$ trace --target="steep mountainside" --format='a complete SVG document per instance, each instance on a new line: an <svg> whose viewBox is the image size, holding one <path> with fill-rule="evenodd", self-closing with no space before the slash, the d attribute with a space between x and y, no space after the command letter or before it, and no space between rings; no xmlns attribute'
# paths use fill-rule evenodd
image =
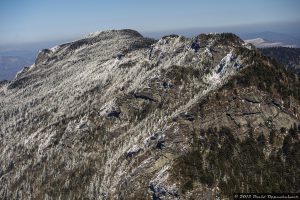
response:
<svg viewBox="0 0 300 200"><path fill-rule="evenodd" d="M276 47L272 48L265 48L259 49L263 54L270 57L274 59L278 62L284 65L285 67L290 69L294 71L299 75L300 73L300 48L293 48L279 47Z"/></svg>
<svg viewBox="0 0 300 200"><path fill-rule="evenodd" d="M250 192L265 191L297 192L300 188L300 145L299 138L300 102L300 84L298 78L272 60L262 55L251 45L245 43L234 34L202 34L192 39L174 35L166 36L157 41L145 38L134 30L114 30L96 33L78 41L42 50L37 57L35 64L19 73L16 79L10 82L3 82L0 86L0 141L0 196L5 199L201 199L230 198L233 192ZM191 43L197 40L200 46Z"/></svg>

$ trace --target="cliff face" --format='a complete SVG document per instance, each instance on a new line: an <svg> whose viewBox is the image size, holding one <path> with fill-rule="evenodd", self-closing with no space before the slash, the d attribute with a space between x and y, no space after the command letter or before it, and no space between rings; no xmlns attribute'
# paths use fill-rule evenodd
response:
<svg viewBox="0 0 300 200"><path fill-rule="evenodd" d="M273 61L259 54L253 46L246 44L233 34L202 34L193 39L186 38L175 35L166 36L158 41L144 38L134 30L120 30L96 33L78 41L43 50L38 55L35 64L19 73L14 81L0 85L0 120L1 124L0 167L0 196L9 199L199 199L209 199L219 195L223 198L229 198L232 192L249 192L261 189L265 191L297 191L299 187L299 112L299 79ZM285 171L288 164L289 168L280 180L273 175ZM191 49L192 43L197 40L199 48ZM278 168L271 168L276 161Z"/></svg>

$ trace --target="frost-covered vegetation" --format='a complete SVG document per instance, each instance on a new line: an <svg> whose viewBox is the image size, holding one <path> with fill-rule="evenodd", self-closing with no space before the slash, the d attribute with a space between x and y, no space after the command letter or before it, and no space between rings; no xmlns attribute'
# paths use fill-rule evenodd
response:
<svg viewBox="0 0 300 200"><path fill-rule="evenodd" d="M256 50L232 34L202 34L192 39L174 35L166 36L157 41L145 38L134 30L114 30L94 33L81 40L47 49L41 50L34 65L21 71L12 82L6 82L0 85L0 196L7 199L176 199L198 198L200 194L208 198L216 193L216 188L225 189L215 176L221 177L223 168L219 174L201 173L196 181L186 181L185 171L174 171L180 174L174 179L171 172L174 168L182 170L180 161L190 157L197 157L194 164L198 167L204 163L200 160L207 154L193 150L195 142L195 132L212 127L218 128L213 134L222 133L219 129L223 126L230 126L234 140L244 141L250 129L254 128L254 135L271 127L275 132L283 128L289 129L292 124L299 122L299 102L291 95L288 109L286 100L279 101L281 96L266 98L270 91L249 85L237 84L238 91L233 90L238 78L242 78L257 59L255 55ZM196 40L201 48L197 50L190 47ZM277 144L283 141L276 136L272 143ZM274 147L270 147L266 153L270 152ZM239 176L237 182L244 178Z"/></svg>

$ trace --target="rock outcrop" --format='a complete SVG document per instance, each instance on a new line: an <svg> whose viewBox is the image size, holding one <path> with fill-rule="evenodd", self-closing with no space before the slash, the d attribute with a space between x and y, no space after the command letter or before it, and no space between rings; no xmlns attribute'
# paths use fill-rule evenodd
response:
<svg viewBox="0 0 300 200"><path fill-rule="evenodd" d="M54 47L40 52L34 65L23 71L15 79L0 86L0 141L0 196L5 199L199 199L230 198L231 192L256 192L257 188L266 191L284 191L294 192L299 190L299 156L293 164L286 155L299 155L299 131L298 126L300 118L299 88L299 80L273 61L263 56L252 46L245 43L234 34L202 34L192 39L174 35L166 36L157 41L145 38L134 30L119 30L95 33L81 40ZM286 173L290 176L282 176L277 189L274 183L278 180L271 174L287 168L273 169L270 163L277 159L278 167L288 163L290 167ZM200 49L196 51L190 47L195 40L200 44ZM249 155L254 156L254 160L247 160ZM246 166L251 167L243 172Z"/></svg>

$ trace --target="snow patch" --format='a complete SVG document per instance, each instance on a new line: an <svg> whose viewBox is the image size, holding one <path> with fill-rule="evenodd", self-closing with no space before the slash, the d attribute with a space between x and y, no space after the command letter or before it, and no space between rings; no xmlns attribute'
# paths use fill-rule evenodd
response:
<svg viewBox="0 0 300 200"><path fill-rule="evenodd" d="M57 45L51 48L50 49L52 53L55 53L60 47L61 46Z"/></svg>
<svg viewBox="0 0 300 200"><path fill-rule="evenodd" d="M106 31L97 31L95 32L90 33L84 38L89 38L98 36L99 35L104 32Z"/></svg>
<svg viewBox="0 0 300 200"><path fill-rule="evenodd" d="M246 43L250 43L254 45L259 48L274 47L286 47L295 48L296 46L297 45L290 44L286 44L282 42L275 42L263 39L264 38L253 38L255 39L251 39L245 40Z"/></svg>
<svg viewBox="0 0 300 200"><path fill-rule="evenodd" d="M21 70L16 73L15 78L19 78L17 77L19 76L23 73L33 69L35 66L35 64L30 65L32 66L26 67L25 67Z"/></svg>

